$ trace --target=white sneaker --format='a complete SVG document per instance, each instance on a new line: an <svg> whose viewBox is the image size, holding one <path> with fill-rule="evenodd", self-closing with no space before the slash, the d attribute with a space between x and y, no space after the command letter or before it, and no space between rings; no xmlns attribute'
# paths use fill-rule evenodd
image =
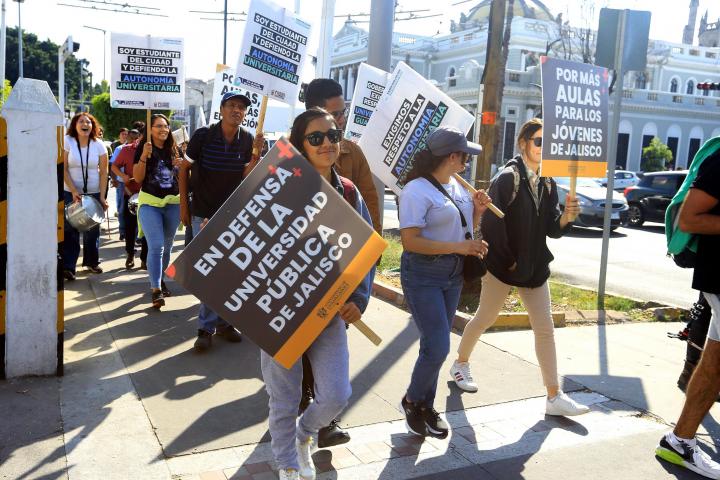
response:
<svg viewBox="0 0 720 480"><path fill-rule="evenodd" d="M305 441L296 440L296 447L298 462L300 467L299 472L300 478L304 480L315 480L316 476L316 469L311 455L316 449L315 439L310 435Z"/></svg>
<svg viewBox="0 0 720 480"><path fill-rule="evenodd" d="M657 447L655 452L658 457L672 463L689 469L708 478L715 479L720 479L720 465L714 461L703 451L699 447L695 438L689 441L679 439L671 432L662 437Z"/></svg>
<svg viewBox="0 0 720 480"><path fill-rule="evenodd" d="M572 416L581 415L589 412L590 408L584 405L579 404L573 400L563 392L561 390L552 400L548 398L546 402L546 414L556 416Z"/></svg>
<svg viewBox="0 0 720 480"><path fill-rule="evenodd" d="M279 471L279 480L300 480L299 472L296 469L292 468L287 468Z"/></svg>
<svg viewBox="0 0 720 480"><path fill-rule="evenodd" d="M458 387L459 388L467 392L474 393L478 391L478 386L474 381L470 369L469 362L461 362L455 361L451 367L450 374Z"/></svg>

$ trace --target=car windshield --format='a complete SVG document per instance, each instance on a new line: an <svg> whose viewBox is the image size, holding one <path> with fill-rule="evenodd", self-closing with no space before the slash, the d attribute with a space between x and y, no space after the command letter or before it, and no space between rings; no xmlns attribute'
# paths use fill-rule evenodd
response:
<svg viewBox="0 0 720 480"><path fill-rule="evenodd" d="M597 182L589 178L582 177L577 179L577 187L589 187L596 188L600 186ZM557 184L569 187L570 183L570 177L556 177L555 180Z"/></svg>

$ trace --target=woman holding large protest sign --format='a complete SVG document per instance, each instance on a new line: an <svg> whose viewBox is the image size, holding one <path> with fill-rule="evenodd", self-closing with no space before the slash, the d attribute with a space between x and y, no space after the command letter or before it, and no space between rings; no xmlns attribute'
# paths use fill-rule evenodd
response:
<svg viewBox="0 0 720 480"><path fill-rule="evenodd" d="M96 119L90 113L80 112L73 117L64 140L64 202L66 206L76 202L80 202L83 195L90 195L100 202L104 210L108 210L105 198L108 180L108 156L104 145L98 140L100 127ZM65 280L75 280L76 265L80 252L80 233L66 220L62 255L63 261ZM83 238L83 266L93 273L102 273L99 257L100 235L100 226L98 225L81 234Z"/></svg>
<svg viewBox="0 0 720 480"><path fill-rule="evenodd" d="M466 325L458 351L458 357L449 372L460 389L474 393L479 389L470 372L469 358L481 334L494 323L512 287L516 287L529 315L535 338L535 348L547 392L546 413L550 415L570 416L589 412L588 407L578 404L559 389L554 331L548 283L550 273L549 263L554 259L546 244L546 237L560 238L571 221L579 212L577 200L568 197L564 213L559 210L557 187L552 178L540 176L542 145L542 120L532 119L521 127L518 137L519 155L509 161L492 183L489 191L495 203L505 214L504 218L484 214L481 228L483 236L489 243L487 261L488 273L483 277L479 306L474 318Z"/></svg>
<svg viewBox="0 0 720 480"><path fill-rule="evenodd" d="M313 368L315 384L315 398L299 419L297 418L302 386L302 363L299 359L291 368L287 369L278 363L267 353L261 351L261 368L269 398L269 427L272 449L279 471L280 479L315 479L315 468L311 455L317 444L317 436L319 429L326 426L344 409L351 394L349 375L349 356L345 324L359 320L368 303L373 273L372 269L328 325L306 351ZM317 108L312 108L299 115L294 121L290 137L291 144L299 150L324 179L330 183L356 210L368 223L372 224L368 210L360 194L352 182L340 176L334 171L333 166L340 152L340 142L342 135L333 118L327 111Z"/></svg>
<svg viewBox="0 0 720 480"><path fill-rule="evenodd" d="M466 256L485 256L488 244L471 236L490 200L483 190L470 195L453 176L464 170L469 155L481 153L481 146L467 141L462 131L452 127L439 127L427 137L426 148L415 156L413 165L399 199L400 234L404 250L401 259L401 281L405 297L420 334L420 349L408 389L401 402L409 431L419 435L430 435L442 438L448 435L448 426L433 407L439 373L450 347L450 330L458 304L463 283L463 273Z"/></svg>
<svg viewBox="0 0 720 480"><path fill-rule="evenodd" d="M154 114L143 138L147 140L147 131L150 131L150 141L142 139L143 148L136 151L133 170L133 179L142 185L139 195L138 222L140 229L139 236L145 236L148 246L147 265L152 294L152 306L158 309L165 305L164 297L171 295L163 279L163 273L168 266L174 237L180 222L179 193L177 174L180 161L174 140L170 132L168 119L164 115Z"/></svg>

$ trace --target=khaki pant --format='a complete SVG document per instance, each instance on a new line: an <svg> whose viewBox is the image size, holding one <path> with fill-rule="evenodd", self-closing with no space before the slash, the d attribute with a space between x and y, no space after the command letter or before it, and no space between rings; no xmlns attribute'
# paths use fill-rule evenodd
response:
<svg viewBox="0 0 720 480"><path fill-rule="evenodd" d="M536 354L542 373L544 385L548 387L558 387L558 381L556 352L554 338L554 327L552 318L549 287L547 280L543 285L537 288L517 288L519 295L529 315L530 323L534 333ZM469 358L479 338L495 321L512 287L502 282L488 272L482 279L482 289L478 309L473 319L466 325L458 350L459 358Z"/></svg>

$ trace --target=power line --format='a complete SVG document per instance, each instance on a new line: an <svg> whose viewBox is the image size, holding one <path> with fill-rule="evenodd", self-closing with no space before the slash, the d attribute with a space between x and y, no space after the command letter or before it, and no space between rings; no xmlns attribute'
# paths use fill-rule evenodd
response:
<svg viewBox="0 0 720 480"><path fill-rule="evenodd" d="M117 9L104 8L93 6L88 6L76 5L57 2L57 6L63 6L77 8L88 9L96 11L107 11L111 12L137 15L141 15L159 17L168 17L168 15L151 13L149 12L143 12L138 10L134 11L123 10Z"/></svg>
<svg viewBox="0 0 720 480"><path fill-rule="evenodd" d="M238 22L245 22L246 20L247 19L227 17L227 21ZM200 20L221 21L225 20L223 19L225 18L216 18L204 17L200 17Z"/></svg>
<svg viewBox="0 0 720 480"><path fill-rule="evenodd" d="M105 0L74 0L87 3L93 3L113 6L117 6L125 8L134 8L150 10L161 10L160 8L152 7L147 7L139 5L134 5L126 3L121 3L113 2Z"/></svg>
<svg viewBox="0 0 720 480"><path fill-rule="evenodd" d="M212 14L218 14L222 15L225 13L223 10L217 11L208 11L192 10L187 11L190 13ZM243 11L244 12L227 12L228 15L242 15L246 16L248 14L247 13Z"/></svg>

